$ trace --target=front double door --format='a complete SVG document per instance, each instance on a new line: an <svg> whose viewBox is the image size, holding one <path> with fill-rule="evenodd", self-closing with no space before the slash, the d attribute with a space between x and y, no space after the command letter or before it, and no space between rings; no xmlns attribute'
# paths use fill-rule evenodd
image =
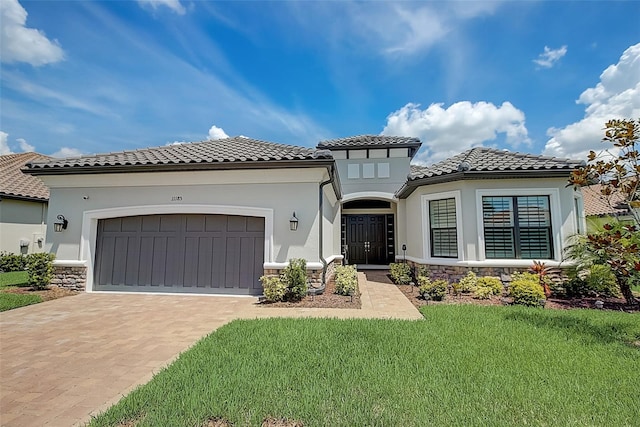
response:
<svg viewBox="0 0 640 427"><path fill-rule="evenodd" d="M345 234L343 244L347 247L346 255L348 264L387 264L389 261L389 251L393 252L393 242L389 240L389 236L393 241L393 237L389 235L389 229L393 227L392 221L393 215L359 214L343 215L343 223Z"/></svg>

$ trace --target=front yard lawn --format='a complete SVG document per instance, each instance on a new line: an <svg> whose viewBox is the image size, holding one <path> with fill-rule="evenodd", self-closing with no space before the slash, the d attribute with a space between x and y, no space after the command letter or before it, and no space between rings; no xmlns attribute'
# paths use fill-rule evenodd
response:
<svg viewBox="0 0 640 427"><path fill-rule="evenodd" d="M28 286L28 273L25 271L20 271L18 272L12 272L0 273L0 312L5 311L24 306L39 303L43 301L42 297L38 295L32 295L13 293L4 292L7 288Z"/></svg>
<svg viewBox="0 0 640 427"><path fill-rule="evenodd" d="M28 271L17 271L15 272L6 272L0 273L0 290L5 288L8 286L28 286Z"/></svg>
<svg viewBox="0 0 640 427"><path fill-rule="evenodd" d="M422 308L426 321L306 319L237 320L219 329L180 356L176 362L92 421L91 426L259 426L268 418L290 422L270 425L292 426L295 420L307 426L316 426L533 425L635 425L640 418L637 395L640 378L640 317L636 314L581 310L557 311L519 307L486 307L467 305L439 305Z"/></svg>

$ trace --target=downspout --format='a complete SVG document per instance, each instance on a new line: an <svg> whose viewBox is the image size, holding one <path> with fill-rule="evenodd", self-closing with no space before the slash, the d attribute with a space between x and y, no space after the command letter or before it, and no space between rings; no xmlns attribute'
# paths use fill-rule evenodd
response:
<svg viewBox="0 0 640 427"><path fill-rule="evenodd" d="M320 183L319 188L319 258L322 264L321 289L323 293L326 286L326 275L328 263L324 258L323 253L323 189L326 185L334 182L334 166L330 166L328 169L329 173L329 179Z"/></svg>

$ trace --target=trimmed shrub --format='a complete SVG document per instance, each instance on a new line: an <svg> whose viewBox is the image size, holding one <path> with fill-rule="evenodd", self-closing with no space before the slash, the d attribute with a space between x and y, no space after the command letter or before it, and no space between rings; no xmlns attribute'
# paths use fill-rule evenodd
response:
<svg viewBox="0 0 640 427"><path fill-rule="evenodd" d="M355 294L358 288L358 284L357 271L355 267L356 266L349 265L345 266L336 266L335 271L335 293L342 295L351 295Z"/></svg>
<svg viewBox="0 0 640 427"><path fill-rule="evenodd" d="M474 291L478 284L478 279L475 273L470 270L459 282L453 285L454 292L457 294L460 293L470 293Z"/></svg>
<svg viewBox="0 0 640 427"><path fill-rule="evenodd" d="M487 277L482 277L478 278L477 283L477 287L483 287L491 289L493 295L500 295L504 292L504 287L501 280L496 277L485 276Z"/></svg>
<svg viewBox="0 0 640 427"><path fill-rule="evenodd" d="M611 297L615 297L620 296L619 286L618 285L614 274L608 265L594 264L589 268L589 272L585 279L587 289L595 291L598 296Z"/></svg>
<svg viewBox="0 0 640 427"><path fill-rule="evenodd" d="M578 298L588 296L617 297L621 295L615 276L608 265L598 264L593 264L588 269L578 272L572 272L570 279L562 284L562 289L567 298Z"/></svg>
<svg viewBox="0 0 640 427"><path fill-rule="evenodd" d="M0 272L7 272L24 271L26 266L26 257L20 254L15 254L7 252L2 252L0 255Z"/></svg>
<svg viewBox="0 0 640 427"><path fill-rule="evenodd" d="M280 276L263 276L259 278L262 283L264 295L267 301L272 302L282 301L286 295L287 287L283 282Z"/></svg>
<svg viewBox="0 0 640 427"><path fill-rule="evenodd" d="M285 300L296 301L301 300L307 293L308 288L307 285L306 260L302 259L289 259L289 265L282 271L282 281L286 284L287 290L285 296Z"/></svg>
<svg viewBox="0 0 640 427"><path fill-rule="evenodd" d="M493 294L494 296L494 291L491 287L485 286L477 286L474 291L473 294L473 298L480 299L490 299Z"/></svg>
<svg viewBox="0 0 640 427"><path fill-rule="evenodd" d="M403 263L391 263L389 266L391 278L392 278L393 282L399 285L408 285L411 281L411 268L409 264Z"/></svg>
<svg viewBox="0 0 640 427"><path fill-rule="evenodd" d="M429 300L440 301L445 299L446 294L449 283L445 279L440 279L432 280L425 276L418 276L419 291L420 295L425 299Z"/></svg>
<svg viewBox="0 0 640 427"><path fill-rule="evenodd" d="M26 259L26 266L28 273L28 282L31 287L38 290L46 289L50 284L53 277L53 265L52 263L55 258L55 254L45 253L35 253L27 256Z"/></svg>
<svg viewBox="0 0 640 427"><path fill-rule="evenodd" d="M541 302L546 300L545 294L543 289L539 282L539 278L536 274L528 273L513 273L509 290L514 303L529 306L539 306Z"/></svg>

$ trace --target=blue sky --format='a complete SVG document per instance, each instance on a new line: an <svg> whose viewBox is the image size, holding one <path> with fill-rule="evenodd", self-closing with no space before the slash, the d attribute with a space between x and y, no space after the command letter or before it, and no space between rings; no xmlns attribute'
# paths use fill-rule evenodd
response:
<svg viewBox="0 0 640 427"><path fill-rule="evenodd" d="M237 135L296 145L315 146L320 140L362 134L391 134L421 137L424 145L415 162L428 164L478 145L582 159L589 149L601 149L602 125L611 117L640 118L640 1L546 1L379 2L320 1L316 2L215 2L174 0L152 1L34 1L2 0L0 132L0 154L33 150L58 156L127 150L178 142Z"/></svg>

